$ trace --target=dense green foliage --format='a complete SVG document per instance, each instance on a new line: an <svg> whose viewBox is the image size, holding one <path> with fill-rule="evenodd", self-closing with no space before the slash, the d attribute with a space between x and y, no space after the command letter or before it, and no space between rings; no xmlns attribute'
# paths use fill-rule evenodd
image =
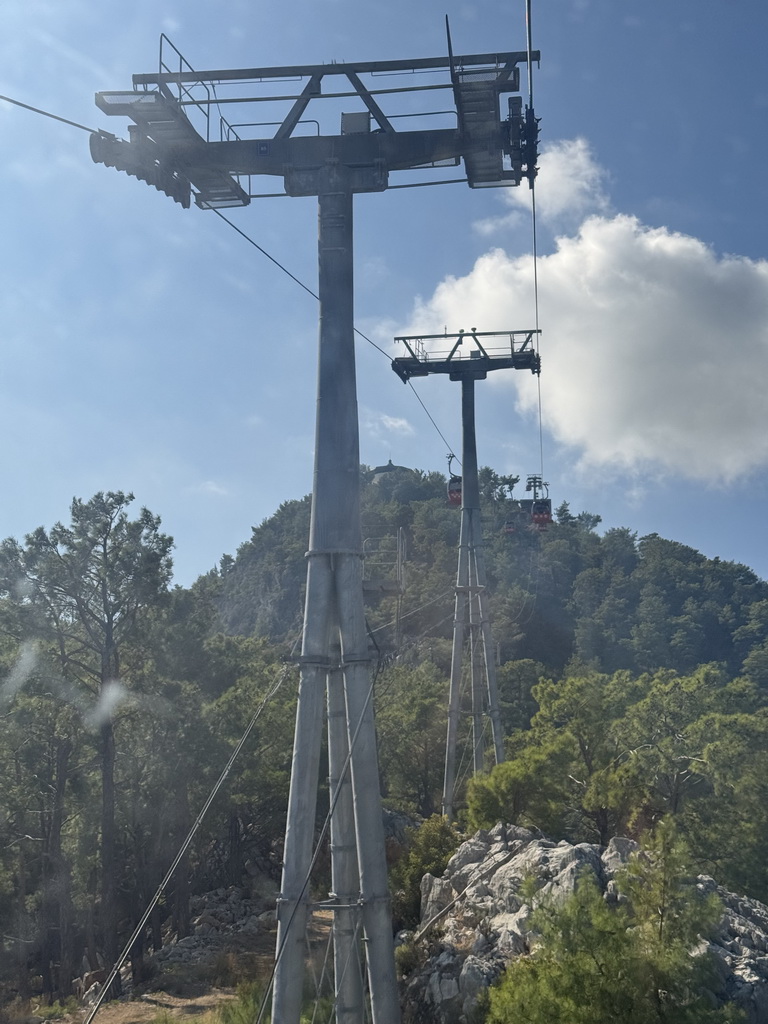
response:
<svg viewBox="0 0 768 1024"><path fill-rule="evenodd" d="M428 873L439 877L443 872L451 856L455 851L459 842L459 835L456 827L441 815L433 815L416 828L412 828L407 851L396 863L391 873L391 881L393 892L393 914L396 926L412 928L418 925L421 893L420 888L423 877Z"/></svg>
<svg viewBox="0 0 768 1024"><path fill-rule="evenodd" d="M511 480L484 467L480 476L491 609L501 663L525 660L536 662L558 677L574 665L611 673L624 668L636 674L667 667L686 674L703 664L718 662L733 676L743 672L759 684L768 686L768 585L744 565L708 559L687 546L652 535L640 538L624 527L596 533L599 516L584 512L574 516L565 501L556 509L556 521L545 533L534 529L519 512ZM444 477L394 467L391 472L362 474L362 512L368 577L393 578L398 530L406 537L405 584L398 630L395 598L384 594L371 601L370 622L380 647L415 647L441 665L447 655L438 642L451 637L459 516L446 502ZM309 501L285 502L273 517L253 529L252 537L221 567L219 609L227 632L255 633L277 640L296 637L301 621Z"/></svg>
<svg viewBox="0 0 768 1024"><path fill-rule="evenodd" d="M697 865L726 885L768 901L768 879L763 852L768 841L768 819L765 800L768 775L768 695L746 679L730 681L724 670L709 666L683 677L668 669L634 678L624 671L609 676L591 672L557 681L543 680L531 691L539 707L528 730L512 738L509 760L469 783L468 812L472 826L490 826L498 820L537 826L552 836L606 844L612 835L635 835L666 819L674 820L688 841Z"/></svg>
<svg viewBox="0 0 768 1024"><path fill-rule="evenodd" d="M84 963L91 969L113 961L176 854L214 780L250 718L285 671L276 649L260 639L219 635L208 579L188 592L168 590L171 539L159 532L159 520L144 509L134 521L126 513L133 496L112 493L73 503L71 524L36 530L21 544L9 538L0 548L0 581L6 597L0 605L0 656L4 681L0 690L0 769L5 780L0 805L0 904L7 938L0 952L0 981L26 996L32 975L40 975L45 997L67 996ZM189 930L189 888L242 882L245 857L260 857L268 865L283 828L291 747L293 691L284 685L266 707L252 735L252 746L232 771L227 797L214 807L190 852L183 859L161 905L131 952L135 976L142 977L145 944L160 945L164 927L182 936Z"/></svg>
<svg viewBox="0 0 768 1024"><path fill-rule="evenodd" d="M278 877L289 780L296 689L295 646L301 623L310 499L286 502L230 557L188 589L170 588L171 542L148 510L130 518L131 495L112 493L72 503L70 523L2 542L0 563L0 908L6 937L0 947L0 985L24 997L37 977L48 1000L67 997L84 960L110 959L130 934L250 719L259 714L252 734L130 958L137 978L142 975L145 951L189 930L189 893L248 881L245 863ZM768 839L768 586L744 566L707 559L684 545L619 529L598 533L599 516L560 505L547 532L531 529L514 498L515 479L481 470L489 593L498 658L498 685L509 760L468 787L463 825L491 824L498 818L535 825L554 837L604 841L617 831L635 835L673 816L697 864L734 888L768 899L768 875L762 854ZM362 503L369 628L378 659L375 696L383 795L387 806L427 822L394 872L403 920L413 919L418 873L445 860L457 838L435 814L440 810L459 517L447 504L442 475L395 469L363 474Z"/></svg>
<svg viewBox="0 0 768 1024"><path fill-rule="evenodd" d="M716 989L716 972L708 954L690 955L719 919L721 909L716 898L703 894L691 879L681 847L672 828L661 826L644 855L635 855L616 881L621 898L606 899L591 874L582 876L573 895L560 903L545 899L537 904L530 922L538 936L532 953L513 962L490 993L489 1024L663 1024L728 1024L745 1018L731 1006L716 1009L710 993Z"/></svg>

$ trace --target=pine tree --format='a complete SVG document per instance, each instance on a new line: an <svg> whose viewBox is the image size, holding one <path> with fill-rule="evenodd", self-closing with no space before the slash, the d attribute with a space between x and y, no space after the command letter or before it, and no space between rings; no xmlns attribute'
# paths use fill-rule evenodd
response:
<svg viewBox="0 0 768 1024"><path fill-rule="evenodd" d="M716 1007L711 988L711 968L708 954L700 952L701 939L714 925L722 912L717 900L701 893L687 871L684 851L671 825L662 824L646 852L635 854L616 880L618 892L605 897L592 874L582 877L573 895L559 905L544 901L535 910L531 921L538 939L531 954L514 961L490 995L489 1024L698 1024L725 1024L745 1019L734 1006Z"/></svg>

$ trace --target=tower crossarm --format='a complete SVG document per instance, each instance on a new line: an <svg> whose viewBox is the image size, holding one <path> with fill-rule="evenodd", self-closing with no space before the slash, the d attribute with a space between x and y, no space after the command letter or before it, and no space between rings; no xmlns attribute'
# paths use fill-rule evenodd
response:
<svg viewBox="0 0 768 1024"><path fill-rule="evenodd" d="M195 202L202 208L248 204L250 195L250 175L282 176L287 195L318 195L321 189L328 166L338 166L351 192L383 191L389 186L389 173L458 165L463 160L469 186L518 185L528 173L521 96L512 95L502 110L502 94L520 92L519 64L529 61L528 53L517 51L407 60L204 71L194 71L186 64L177 72L166 70L133 76L134 91L97 93L96 104L106 114L127 116L135 122L127 145L102 132L93 159L132 173L142 169L149 153L156 164L188 181L196 189ZM337 101L350 96L358 110L341 114L341 133L327 132L318 120L304 120L311 104L319 100ZM240 103L258 111L253 119L232 125L221 116L218 142L211 138L211 113L218 106ZM451 89L456 110L416 110L403 94ZM236 94L218 95L208 86L213 83L239 90ZM201 134L192 122L201 118L205 128ZM539 60L535 50L529 60Z"/></svg>
<svg viewBox="0 0 768 1024"><path fill-rule="evenodd" d="M451 380L474 379L485 379L490 371L501 369L528 369L537 375L540 371L540 357L534 345L534 337L541 331L529 330L494 332L471 331L454 334L399 336L393 339L406 347L407 355L394 358L392 368L405 384L413 377L423 377L433 373L448 374Z"/></svg>
<svg viewBox="0 0 768 1024"><path fill-rule="evenodd" d="M166 90L151 92L104 92L97 94L96 101L100 109L107 114L129 116L135 124L129 126L130 142L126 143L106 133L97 133L98 145L91 144L93 159L141 177L156 162L163 165L196 188L196 203L202 208L217 208L249 205L250 197L227 167L213 165L206 159L208 145L192 124L180 103ZM185 206L189 205L189 186Z"/></svg>
<svg viewBox="0 0 768 1024"><path fill-rule="evenodd" d="M246 83L251 85L272 80L286 81L315 76L322 78L335 76L403 74L411 72L446 71L455 72L473 68L494 72L512 88L509 69L528 62L528 54L525 50L461 55L444 55L439 57L351 63L335 62L310 65L299 65L232 69L167 71L156 73L133 75L132 80L135 87L156 87L162 85L189 85L209 83ZM537 63L540 59L539 50L533 50L530 55L531 63Z"/></svg>

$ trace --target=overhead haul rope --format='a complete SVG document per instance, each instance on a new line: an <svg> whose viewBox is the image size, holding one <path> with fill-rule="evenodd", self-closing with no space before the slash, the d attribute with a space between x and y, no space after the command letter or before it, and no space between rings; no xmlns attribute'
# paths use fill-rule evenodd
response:
<svg viewBox="0 0 768 1024"><path fill-rule="evenodd" d="M407 381L413 393L421 405L441 439L452 454L452 449L437 425L423 401L415 389L411 380Z"/></svg>
<svg viewBox="0 0 768 1024"><path fill-rule="evenodd" d="M442 593L436 597L409 611L404 613L400 616L400 620L410 617L427 608L437 603L455 595L455 586L450 590ZM386 623L380 625L371 630L371 635L397 624L397 620L393 619ZM416 640L424 638L428 635L425 631L412 639Z"/></svg>
<svg viewBox="0 0 768 1024"><path fill-rule="evenodd" d="M266 704L277 691L287 675L287 666L276 685L267 695L246 729L199 814L182 846L131 937L109 974L95 1003L84 1024L91 1024L132 947L170 880L242 749ZM217 210L214 210L220 218L257 249L311 296L319 301L319 296L247 234ZM330 819L340 794L340 783L333 798L299 898L303 896L320 852L320 846L330 824ZM87 132L93 135L96 130L0 94L0 99ZM260 1009L257 1024L262 1020L268 996L274 980L275 969L282 953L282 948L277 951L275 961ZM340 775L340 782L349 769L352 754L362 723L362 716L351 740L350 749ZM412 390L444 443L449 446L423 401L411 384ZM388 353L355 327L354 332L389 360ZM363 715L373 695L374 686L379 673L378 664L363 708ZM291 923L289 919L286 935Z"/></svg>
<svg viewBox="0 0 768 1024"><path fill-rule="evenodd" d="M213 209L215 213L226 223L311 296L319 302L319 297L314 291L291 272L265 249L218 210ZM5 101L25 109L87 132L91 134L97 134L98 130L90 128L72 120L61 117L52 113L14 99L4 95L0 95L0 101ZM438 434L445 445L450 448L443 434L440 430L425 404L414 388L412 382L408 381L409 386ZM355 326L354 330L357 335L391 361L389 354Z"/></svg>
<svg viewBox="0 0 768 1024"><path fill-rule="evenodd" d="M85 131L91 134L98 133L96 129L89 128L79 123L59 116L39 108L30 105L4 95L0 95L0 100L4 101L49 118Z"/></svg>
<svg viewBox="0 0 768 1024"><path fill-rule="evenodd" d="M145 926L203 821L211 805L221 789L264 709L283 684L291 666L286 664L273 686L267 693L247 726L193 824L182 845L145 911L105 981L94 1005L83 1024L91 1024L117 975L130 954L131 949Z"/></svg>
<svg viewBox="0 0 768 1024"><path fill-rule="evenodd" d="M219 217L242 237L272 262L313 298L320 302L319 295L292 273L288 269L269 253L252 238L218 210L213 210ZM435 430L445 445L451 450L450 446L424 402L409 379L409 387L432 424ZM357 327L353 327L355 335L356 334L384 356L391 362L391 357L388 353Z"/></svg>
<svg viewBox="0 0 768 1024"><path fill-rule="evenodd" d="M214 210L218 217L269 260L315 300L319 301L319 295L296 276L286 267L233 222L218 210ZM93 135L96 130L41 109L0 94L0 99L28 110L77 128ZM429 419L435 430L445 445L452 454L452 449L423 400L413 386L413 382L409 381L409 387ZM389 354L364 333L355 326L355 333L389 360ZM414 614L419 609L406 614Z"/></svg>

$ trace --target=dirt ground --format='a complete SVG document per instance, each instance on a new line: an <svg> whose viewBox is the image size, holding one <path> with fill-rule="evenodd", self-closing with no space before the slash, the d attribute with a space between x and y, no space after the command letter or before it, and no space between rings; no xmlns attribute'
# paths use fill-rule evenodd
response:
<svg viewBox="0 0 768 1024"><path fill-rule="evenodd" d="M177 975L171 993L160 988L128 998L102 1003L92 1024L146 1024L159 1016L186 1020L208 1014L224 1003L236 999L237 993L236 986L218 987L204 983L205 972L193 969L185 973L184 982ZM276 933L271 930L251 937L231 953L230 968L239 981L256 979L266 982L270 978L274 963ZM308 933L311 956L317 970L322 960L332 925L332 913L323 908L313 914ZM9 1014L4 1017L14 1024L47 1024L35 1012L34 1002L29 1011L22 1016ZM71 1015L53 1020L49 1024L84 1024L90 1011L90 1007L84 1006ZM163 985L162 977L155 982Z"/></svg>
<svg viewBox="0 0 768 1024"><path fill-rule="evenodd" d="M174 994L161 990L147 992L129 999L123 999L102 1003L92 1024L146 1024L159 1016L184 1020L209 1014L224 1003L237 997L237 987L219 987L202 985L198 974L187 994L174 988ZM274 963L276 933L272 930L252 937L239 952L233 954L236 961L233 966L239 980L258 979L265 982L270 978ZM308 932L309 943L316 970L322 960L332 925L332 913L324 909L314 911ZM74 1015L62 1018L51 1024L83 1024L90 1011L88 1007L83 1007ZM31 1015L24 1018L23 1024L38 1024L40 1018L35 1016L33 1010Z"/></svg>
<svg viewBox="0 0 768 1024"><path fill-rule="evenodd" d="M222 989L213 988L206 994L193 998L187 998L171 995L161 991L146 994L134 1000L105 1003L100 1007L93 1024L145 1024L163 1012L171 1017L185 1018L202 1015L211 1011L223 1003L235 998L235 990L230 988ZM77 1020L84 1021L88 1011L82 1010Z"/></svg>

